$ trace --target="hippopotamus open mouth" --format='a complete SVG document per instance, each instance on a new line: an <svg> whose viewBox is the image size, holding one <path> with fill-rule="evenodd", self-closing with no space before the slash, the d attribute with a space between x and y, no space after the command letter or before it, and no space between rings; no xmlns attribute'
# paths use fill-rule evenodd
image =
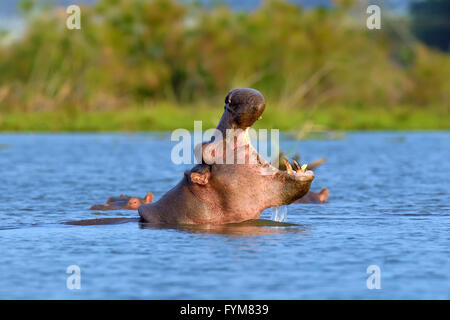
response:
<svg viewBox="0 0 450 320"><path fill-rule="evenodd" d="M182 180L155 203L143 204L138 209L140 217L146 222L163 222L171 224L215 224L236 223L251 219L258 219L263 210L270 207L290 204L307 193L314 178L313 172L305 170L306 166L300 166L295 160L292 166L285 158L286 171L281 171L274 167L261 156L257 152L250 143L248 130L261 116L265 108L265 99L259 91L252 89L236 89L229 92L225 99L225 109L217 128L218 135L214 136L210 142L204 143L196 148L196 152L202 157L202 163L193 167L190 171L186 171Z"/></svg>

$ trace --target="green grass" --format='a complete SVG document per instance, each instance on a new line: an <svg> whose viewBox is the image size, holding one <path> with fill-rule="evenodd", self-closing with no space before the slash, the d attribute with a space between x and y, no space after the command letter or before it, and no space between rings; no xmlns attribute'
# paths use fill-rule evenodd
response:
<svg viewBox="0 0 450 320"><path fill-rule="evenodd" d="M182 128L193 130L194 120L203 120L203 129L215 128L223 111L222 107L199 107L162 104L157 106L143 107L132 107L119 111L85 112L70 112L64 111L31 113L17 112L0 113L0 131L7 132L76 132L91 131L100 132L123 131L167 131ZM311 111L305 110L295 110L291 111L268 104L262 119L255 124L254 128L261 128L287 130L301 130L306 122L310 124L309 128L313 130L450 130L450 125L448 108L440 107L419 108L415 107L397 107L392 109L372 107L342 107L332 106Z"/></svg>

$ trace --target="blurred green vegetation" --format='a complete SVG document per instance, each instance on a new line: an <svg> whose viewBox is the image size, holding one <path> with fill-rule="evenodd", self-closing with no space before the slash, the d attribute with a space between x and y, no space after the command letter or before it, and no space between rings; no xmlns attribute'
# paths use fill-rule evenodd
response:
<svg viewBox="0 0 450 320"><path fill-rule="evenodd" d="M24 34L16 41L2 43L0 47L0 130L74 131L155 130L169 130L181 127L191 128L194 120L204 120L204 128L214 127L222 111L223 99L230 89L238 87L253 87L265 94L268 103L264 117L257 125L288 130L301 128L306 122L328 129L450 129L450 55L427 47L411 38L404 20L382 16L382 30L365 29L365 15L355 18L352 1L336 1L336 8L307 10L285 1L269 0L256 10L249 12L234 11L223 5L208 9L194 3L181 3L174 0L99 0L96 4L81 6L81 30L67 30L65 8L39 6L37 1L26 0L21 6L27 25Z"/></svg>
<svg viewBox="0 0 450 320"><path fill-rule="evenodd" d="M83 112L77 111L70 112L65 110L60 111L26 112L10 112L0 115L0 128L4 131L41 131L45 132L64 131L98 131L102 132L119 131L142 131L153 130L168 131L177 128L185 128L189 130L193 130L194 121L202 120L203 129L214 128L220 119L223 109L218 107L195 106L189 105L168 105L163 103L151 108L124 108L120 112L116 110ZM294 110L286 112L277 110L276 106L271 105L266 110L262 120L256 122L254 126L256 129L263 128L274 128L287 131L295 131L299 133L294 135L300 137L312 131L337 130L449 130L448 112L440 107L420 108L414 109L408 106L400 106L391 110L375 107L365 108L363 112L357 107L343 107L329 106L322 108L311 114L298 110Z"/></svg>

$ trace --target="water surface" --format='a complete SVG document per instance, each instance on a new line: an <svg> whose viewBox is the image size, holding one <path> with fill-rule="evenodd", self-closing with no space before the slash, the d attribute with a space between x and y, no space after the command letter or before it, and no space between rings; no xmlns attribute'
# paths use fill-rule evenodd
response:
<svg viewBox="0 0 450 320"><path fill-rule="evenodd" d="M60 224L69 220L115 217L135 217L137 213L130 211L98 212L87 210L92 204L104 202L108 196L123 194L143 196L151 190L157 199L178 181L189 166L175 166L170 160L171 143L168 134L0 134L0 299L77 299L81 298L158 299L409 299L450 299L450 161L450 133L407 133L352 133L340 140L295 141L285 137L280 146L289 152L300 151L304 162L327 156L329 161L317 169L312 191L327 185L331 193L328 205L289 205L286 221L296 226L256 226L258 232L244 227L218 230L201 228L168 228L131 223L85 227ZM66 286L66 268L77 264L81 270L81 290L69 290ZM381 269L381 289L368 290L366 268L375 264ZM261 217L269 220L272 213L267 209Z"/></svg>

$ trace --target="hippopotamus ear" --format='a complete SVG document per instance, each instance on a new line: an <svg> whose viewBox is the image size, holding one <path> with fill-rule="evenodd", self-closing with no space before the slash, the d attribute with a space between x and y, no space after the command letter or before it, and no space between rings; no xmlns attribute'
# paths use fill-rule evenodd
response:
<svg viewBox="0 0 450 320"><path fill-rule="evenodd" d="M206 185L208 183L209 177L209 173L205 174L193 172L191 174L191 181L198 184L202 185Z"/></svg>
<svg viewBox="0 0 450 320"><path fill-rule="evenodd" d="M194 183L202 185L206 185L208 183L210 176L210 167L206 165L198 165L192 169L189 175L191 181Z"/></svg>
<svg viewBox="0 0 450 320"><path fill-rule="evenodd" d="M329 191L328 189L324 187L324 189L323 187L318 195L319 199L321 202L325 202L329 196Z"/></svg>
<svg viewBox="0 0 450 320"><path fill-rule="evenodd" d="M149 192L144 199L144 203L150 203L152 202L154 198L153 193Z"/></svg>

